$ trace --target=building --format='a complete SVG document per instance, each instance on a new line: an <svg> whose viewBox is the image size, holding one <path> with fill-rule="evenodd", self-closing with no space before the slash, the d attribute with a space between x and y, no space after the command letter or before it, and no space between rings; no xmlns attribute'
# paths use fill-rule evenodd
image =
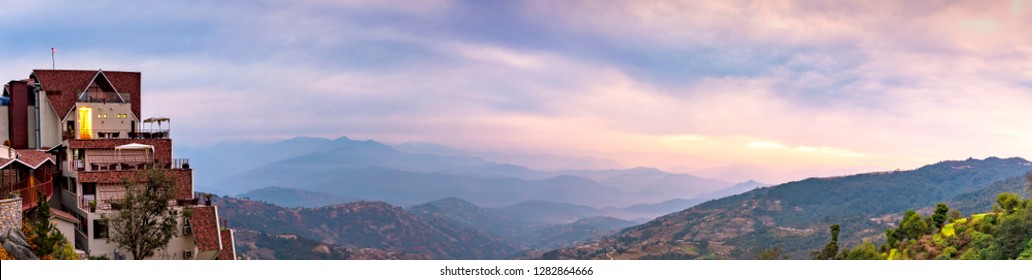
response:
<svg viewBox="0 0 1032 280"><path fill-rule="evenodd" d="M201 202L193 190L193 174L187 159L174 158L169 118L141 118L141 73L97 70L34 70L27 79L12 81L4 85L0 108L4 120L0 122L0 151L8 153L7 157L0 157L0 162L5 163L0 174L12 192L35 193L36 189L46 190L44 196L31 199L46 199L60 218L54 221L58 228L71 229L72 234L66 234L75 247L89 255L118 259L126 255L107 239L109 232L102 215L117 213L119 206L115 201L124 194L123 180L142 181L141 171L157 170L177 180L176 200L169 202L184 214L179 218L180 234L152 259L236 259L232 231L225 228L225 221L219 220L217 207ZM23 204L31 204L30 198L22 195Z"/></svg>

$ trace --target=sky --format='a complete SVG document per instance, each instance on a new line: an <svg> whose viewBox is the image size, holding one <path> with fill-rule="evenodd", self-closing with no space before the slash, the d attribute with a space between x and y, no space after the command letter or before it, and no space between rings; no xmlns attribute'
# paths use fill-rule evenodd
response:
<svg viewBox="0 0 1032 280"><path fill-rule="evenodd" d="M457 1L446 0L382 1L0 1L0 78L25 79L32 69L51 67L50 47L56 48L57 68L138 71L143 73L143 117L170 116L177 145L198 146L227 141L274 141L299 136L367 138L390 143L431 142L472 150L547 153L615 159L624 165L691 171L734 165L780 171L835 174L866 170L909 169L943 160L989 157L1032 156L1032 9L1032 0L948 1Z"/></svg>

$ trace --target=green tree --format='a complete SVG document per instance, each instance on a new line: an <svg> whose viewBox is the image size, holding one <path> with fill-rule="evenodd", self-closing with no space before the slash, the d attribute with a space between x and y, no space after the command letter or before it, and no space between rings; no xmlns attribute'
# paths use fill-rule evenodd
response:
<svg viewBox="0 0 1032 280"><path fill-rule="evenodd" d="M1020 260L1032 260L1032 239L1030 239L1026 244L1024 249L1018 257L1017 259Z"/></svg>
<svg viewBox="0 0 1032 280"><path fill-rule="evenodd" d="M49 258L66 259L69 257L62 254L62 249L68 245L65 237L50 223L51 211L49 205L44 199L39 199L36 205L30 210L26 214L28 229L24 230L28 239L32 240L32 245L33 253L42 258ZM41 190L37 190L37 197L45 197Z"/></svg>
<svg viewBox="0 0 1032 280"><path fill-rule="evenodd" d="M963 218L963 214L958 210L956 209L952 209L947 213L948 219L948 221L953 222L956 220Z"/></svg>
<svg viewBox="0 0 1032 280"><path fill-rule="evenodd" d="M1002 218L998 228L994 235L993 244L998 253L997 257L1001 259L1014 259L1018 257L1027 241L1032 237L1032 209L1025 209L1025 210L1008 215Z"/></svg>
<svg viewBox="0 0 1032 280"><path fill-rule="evenodd" d="M851 249L847 249L843 251L843 259L850 260L877 260L882 259L875 245L869 242L865 241L856 247Z"/></svg>
<svg viewBox="0 0 1032 280"><path fill-rule="evenodd" d="M904 232L900 229L895 229L891 228L885 230L887 245L890 247L896 247L897 243L906 239Z"/></svg>
<svg viewBox="0 0 1032 280"><path fill-rule="evenodd" d="M758 252L756 258L759 260L779 260L788 259L788 256L784 254L780 246L774 246L772 248Z"/></svg>
<svg viewBox="0 0 1032 280"><path fill-rule="evenodd" d="M1031 171L1030 173L1028 173L1026 178L1027 182L1027 192L1032 196L1032 173ZM1032 197L1029 198L1032 200Z"/></svg>
<svg viewBox="0 0 1032 280"><path fill-rule="evenodd" d="M1016 194L1007 192L1008 193L1002 193L998 196L996 201L1001 209L1005 213L1012 213L1016 210L1022 206L1022 201L1020 197Z"/></svg>
<svg viewBox="0 0 1032 280"><path fill-rule="evenodd" d="M134 259L142 259L153 256L156 250L167 246L168 242L178 235L177 228L179 213L168 202L176 197L176 179L159 170L152 170L148 172L137 172L134 177L141 180L131 180L123 177L124 197L115 201L121 205L120 211L109 217L105 215L111 232L110 241L129 252Z"/></svg>
<svg viewBox="0 0 1032 280"><path fill-rule="evenodd" d="M904 235L909 239L917 239L928 231L928 226L926 222L922 219L921 215L917 213L913 210L908 210L904 215L904 217L900 224L900 230L902 230Z"/></svg>
<svg viewBox="0 0 1032 280"><path fill-rule="evenodd" d="M838 238L840 233L840 226L837 224L833 224L830 228L830 230L832 237L831 241L821 250L812 252L811 255L814 259L821 260L832 260L837 258L839 250L838 242Z"/></svg>
<svg viewBox="0 0 1032 280"><path fill-rule="evenodd" d="M932 216L932 220L936 228L940 228L941 229L947 220L948 216L947 215L950 210L947 204L943 203L937 203L935 211Z"/></svg>

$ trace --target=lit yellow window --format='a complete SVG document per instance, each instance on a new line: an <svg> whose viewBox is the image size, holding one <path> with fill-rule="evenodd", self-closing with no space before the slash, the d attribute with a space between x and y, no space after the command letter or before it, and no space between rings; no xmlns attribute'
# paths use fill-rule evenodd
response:
<svg viewBox="0 0 1032 280"><path fill-rule="evenodd" d="M79 108L79 139L91 139L92 129L92 109L87 107Z"/></svg>

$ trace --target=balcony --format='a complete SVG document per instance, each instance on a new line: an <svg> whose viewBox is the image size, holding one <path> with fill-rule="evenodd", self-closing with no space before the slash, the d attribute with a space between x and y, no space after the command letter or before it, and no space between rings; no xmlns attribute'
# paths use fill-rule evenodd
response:
<svg viewBox="0 0 1032 280"><path fill-rule="evenodd" d="M74 170L78 172L113 171L127 171L140 170L163 169L181 170L190 169L189 158L174 158L171 163L156 162L152 160L124 159L107 159L91 160L87 162L83 160L74 160L68 161L69 170Z"/></svg>
<svg viewBox="0 0 1032 280"><path fill-rule="evenodd" d="M54 190L52 177L48 174L41 179L25 180L15 184L0 187L0 192L7 194L17 193L22 201L22 212L36 206L39 201L47 201L53 194ZM42 183L36 183L34 186L29 183L43 181ZM41 191L42 196L39 195Z"/></svg>
<svg viewBox="0 0 1032 280"><path fill-rule="evenodd" d="M164 128L166 129L148 129L126 130L79 130L79 134L72 133L71 131L66 131L62 136L62 140L82 140L105 139L170 139L170 129Z"/></svg>

